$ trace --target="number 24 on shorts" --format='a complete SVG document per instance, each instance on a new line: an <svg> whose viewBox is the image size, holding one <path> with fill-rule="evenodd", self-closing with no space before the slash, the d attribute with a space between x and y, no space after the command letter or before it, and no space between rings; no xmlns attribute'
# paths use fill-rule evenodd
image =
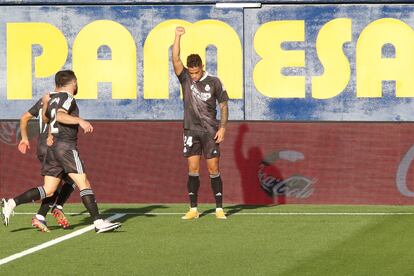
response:
<svg viewBox="0 0 414 276"><path fill-rule="evenodd" d="M188 151L187 150L187 148L190 148L193 144L192 139L193 141L193 137L191 136L185 136L183 137L184 141L184 152Z"/></svg>

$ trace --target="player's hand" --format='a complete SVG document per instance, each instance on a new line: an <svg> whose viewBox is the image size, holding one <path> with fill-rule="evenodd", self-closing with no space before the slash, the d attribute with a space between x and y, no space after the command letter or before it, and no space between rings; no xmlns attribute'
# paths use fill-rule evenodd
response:
<svg viewBox="0 0 414 276"><path fill-rule="evenodd" d="M225 128L221 127L217 132L214 138L215 139L217 144L218 144L224 140L225 132L226 131Z"/></svg>
<svg viewBox="0 0 414 276"><path fill-rule="evenodd" d="M48 145L49 147L53 145L54 140L53 139L53 135L48 135L47 139L46 140L47 147Z"/></svg>
<svg viewBox="0 0 414 276"><path fill-rule="evenodd" d="M177 26L179 27L176 27L176 29L175 33L177 36L181 36L185 34L185 28L181 26Z"/></svg>
<svg viewBox="0 0 414 276"><path fill-rule="evenodd" d="M26 154L27 149L30 149L30 144L28 140L24 139L23 139L19 142L18 149L22 154Z"/></svg>
<svg viewBox="0 0 414 276"><path fill-rule="evenodd" d="M87 121L83 120L81 120L79 124L80 126L84 131L84 133L89 133L93 132L93 128L91 124Z"/></svg>
<svg viewBox="0 0 414 276"><path fill-rule="evenodd" d="M42 97L42 102L44 106L47 105L50 99L50 95L49 93L45 93Z"/></svg>

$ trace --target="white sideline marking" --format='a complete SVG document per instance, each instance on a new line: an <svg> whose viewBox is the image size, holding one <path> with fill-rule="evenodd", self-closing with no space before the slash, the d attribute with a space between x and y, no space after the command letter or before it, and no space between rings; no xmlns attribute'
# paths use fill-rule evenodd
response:
<svg viewBox="0 0 414 276"><path fill-rule="evenodd" d="M378 216L397 215L414 215L414 213L403 212L397 213L378 213L376 212L368 213L345 212L341 213L309 213L311 212L303 213L295 213L289 212L291 213L235 213L231 215L254 215L252 214L261 215L281 215L281 216L285 215L310 216L362 216Z"/></svg>
<svg viewBox="0 0 414 276"><path fill-rule="evenodd" d="M224 213L235 215L265 215L288 216L377 216L400 215L414 215L414 212L280 212L270 213L262 212L258 213L248 212L236 212L232 213L232 211L228 211ZM182 215L186 212L169 213L165 212L158 213L160 212L152 212L144 213L132 212L130 213L123 213L123 215ZM70 215L90 215L87 213L69 213L65 212L65 214ZM36 213L14 213L20 215L33 215ZM118 213L104 213L102 214L112 215ZM206 215L215 215L215 213L213 212ZM203 214L202 210L200 213Z"/></svg>
<svg viewBox="0 0 414 276"><path fill-rule="evenodd" d="M91 225L63 236L52 240L34 247L28 249L5 258L1 259L0 260L0 266L7 263L35 252L39 251L43 249L54 245L61 242L80 235L94 229L94 225L93 224ZM118 214L120 213L116 214L106 219L111 221L119 218L125 216L125 214Z"/></svg>

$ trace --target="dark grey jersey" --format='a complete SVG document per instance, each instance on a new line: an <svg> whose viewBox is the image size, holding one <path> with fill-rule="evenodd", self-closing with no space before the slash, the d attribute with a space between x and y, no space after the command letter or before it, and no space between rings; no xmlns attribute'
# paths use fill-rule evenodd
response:
<svg viewBox="0 0 414 276"><path fill-rule="evenodd" d="M57 112L61 109L65 110L70 115L75 117L79 117L79 110L75 100L72 95L66 92L59 92L51 96L46 114L50 120L50 124L51 132L55 138L59 141L76 142L77 140L78 129L78 125L65 124L57 122Z"/></svg>
<svg viewBox="0 0 414 276"><path fill-rule="evenodd" d="M219 126L219 122L216 117L217 115L216 102L220 103L228 101L228 96L221 82L217 77L211 76L206 72L200 80L196 82L192 80L188 70L185 67L178 77L182 87L184 102L184 129L208 132L213 136L217 131Z"/></svg>
<svg viewBox="0 0 414 276"><path fill-rule="evenodd" d="M38 144L46 144L46 140L48 135L47 124L44 123L42 119L42 108L43 104L42 103L42 99L39 99L28 111L32 116L38 118L39 130Z"/></svg>

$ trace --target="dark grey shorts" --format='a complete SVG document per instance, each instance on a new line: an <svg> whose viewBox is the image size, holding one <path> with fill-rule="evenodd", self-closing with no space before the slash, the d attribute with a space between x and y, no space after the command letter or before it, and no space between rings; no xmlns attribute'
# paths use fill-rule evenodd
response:
<svg viewBox="0 0 414 276"><path fill-rule="evenodd" d="M63 174L67 174L72 173L82 174L86 173L83 161L81 160L75 144L71 143L61 142L55 142L53 146L48 148L46 157L44 162L42 166L42 175L45 175L57 177L62 177Z"/></svg>
<svg viewBox="0 0 414 276"><path fill-rule="evenodd" d="M207 159L215 158L220 156L219 144L217 144L212 135L207 132L198 131L194 130L184 130L183 140L184 144L183 153L184 157L188 157L196 155L203 155Z"/></svg>

